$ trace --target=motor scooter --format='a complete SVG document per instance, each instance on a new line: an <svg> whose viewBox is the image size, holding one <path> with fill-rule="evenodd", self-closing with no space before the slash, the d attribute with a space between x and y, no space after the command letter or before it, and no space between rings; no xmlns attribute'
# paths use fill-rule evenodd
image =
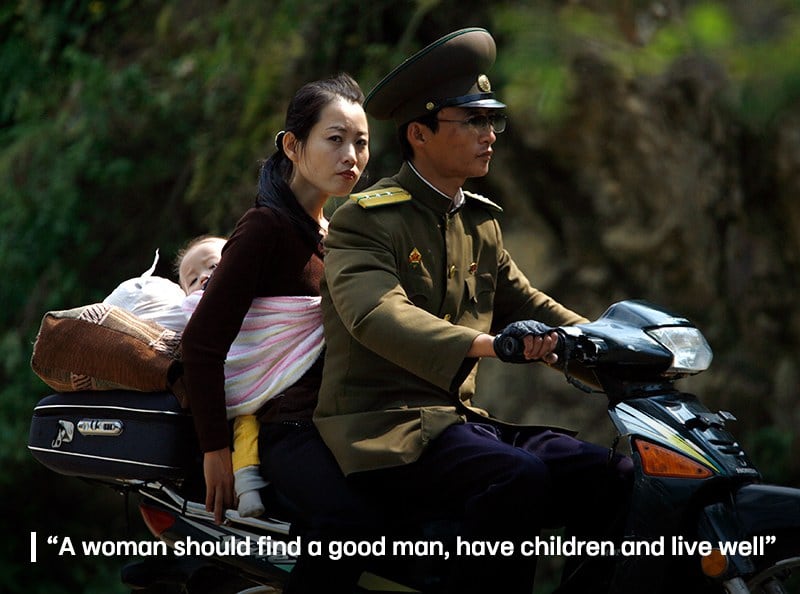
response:
<svg viewBox="0 0 800 594"><path fill-rule="evenodd" d="M800 490L762 484L761 475L725 425L736 419L730 412L710 412L696 396L676 389L675 380L707 370L713 354L701 332L688 320L645 302L625 301L613 305L594 323L558 328L562 364L567 381L587 392L603 392L608 400L608 413L617 433L615 447L623 443L635 464L635 477L625 525L624 539L617 551L611 592L725 592L732 594L755 592L800 592Z"/></svg>
<svg viewBox="0 0 800 594"><path fill-rule="evenodd" d="M695 396L676 389L676 380L706 370L712 361L711 349L700 331L688 320L642 300L617 302L594 322L555 329L559 335L559 364L569 382L584 391L603 393L608 400L608 413L617 433L612 449L627 452L634 462L634 481L620 542L597 543L598 555L584 555L571 576L604 591L621 593L662 592L800 594L800 489L763 484L760 474L726 426L735 419L730 412L711 412ZM151 593L172 592L215 594L281 592L302 546L302 527L293 516L291 504L268 486L263 492L268 514L248 519L229 509L221 526L205 508L197 448L185 446L191 442L191 417L162 394L158 405L144 405L144 395L124 392L104 397L57 393L42 400L34 411L28 448L36 459L54 471L98 481L139 497L141 515L148 529L163 544L168 554L143 558L122 568L122 579L132 590ZM445 555L435 555L427 548L418 555L374 554L367 556L357 592L444 592ZM444 522L408 527L407 543L449 543L457 526ZM113 445L126 433L138 443L161 443L149 459L133 445ZM511 339L500 347L512 352L521 347ZM539 537L531 535L532 547Z"/></svg>

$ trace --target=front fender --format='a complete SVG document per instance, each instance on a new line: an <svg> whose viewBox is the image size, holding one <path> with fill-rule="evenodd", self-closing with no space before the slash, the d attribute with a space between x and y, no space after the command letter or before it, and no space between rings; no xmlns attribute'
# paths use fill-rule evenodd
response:
<svg viewBox="0 0 800 594"><path fill-rule="evenodd" d="M762 534L778 531L782 532L796 530L800 531L800 489L772 485L752 484L741 487L734 495L734 513L737 517L745 535Z"/></svg>
<svg viewBox="0 0 800 594"><path fill-rule="evenodd" d="M732 493L730 500L712 504L704 508L704 512L701 516L698 535L702 540L724 542L744 541L756 536L789 535L791 539L800 534L800 489L770 485L748 484ZM756 568L752 557L735 554L729 555L729 565L723 579L752 574Z"/></svg>

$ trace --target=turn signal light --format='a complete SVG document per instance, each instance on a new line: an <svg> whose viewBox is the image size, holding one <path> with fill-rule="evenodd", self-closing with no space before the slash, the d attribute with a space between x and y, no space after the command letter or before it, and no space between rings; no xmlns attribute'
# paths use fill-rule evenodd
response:
<svg viewBox="0 0 800 594"><path fill-rule="evenodd" d="M709 577L715 578L720 576L727 570L728 564L728 558L718 549L712 549L711 553L702 557L701 560L701 567L704 574Z"/></svg>
<svg viewBox="0 0 800 594"><path fill-rule="evenodd" d="M154 536L159 537L167 530L173 526L176 520L174 516L167 511L144 504L140 504L139 509L145 523L147 527Z"/></svg>
<svg viewBox="0 0 800 594"><path fill-rule="evenodd" d="M676 478L682 478L703 479L711 476L712 472L706 467L683 455L672 450L649 442L636 440L636 448L641 458L643 471L646 475Z"/></svg>

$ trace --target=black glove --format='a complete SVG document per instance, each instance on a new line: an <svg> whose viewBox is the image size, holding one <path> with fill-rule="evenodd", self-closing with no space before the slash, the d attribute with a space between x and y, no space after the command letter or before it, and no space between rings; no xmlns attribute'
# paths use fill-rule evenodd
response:
<svg viewBox="0 0 800 594"><path fill-rule="evenodd" d="M495 336L493 343L494 350L500 360L505 362L516 363L528 363L533 361L524 357L524 337L529 335L536 336L544 336L554 331L554 328L535 320L525 320L511 323L502 330L499 334Z"/></svg>

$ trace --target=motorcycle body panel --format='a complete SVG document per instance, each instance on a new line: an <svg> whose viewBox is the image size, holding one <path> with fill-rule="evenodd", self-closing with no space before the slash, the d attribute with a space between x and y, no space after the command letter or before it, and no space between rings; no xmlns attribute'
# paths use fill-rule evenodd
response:
<svg viewBox="0 0 800 594"><path fill-rule="evenodd" d="M743 531L746 536L790 531L794 531L800 542L800 489L772 485L758 484L751 484L738 489L734 496L734 513L741 524Z"/></svg>
<svg viewBox="0 0 800 594"><path fill-rule="evenodd" d="M760 479L760 475L732 434L725 429L725 423L733 417L726 413L713 413L699 402L695 395L673 391L653 394L643 398L629 399L609 408L609 413L614 424L621 435L636 436L673 449L709 468L716 477L725 477L733 480L752 481Z"/></svg>

